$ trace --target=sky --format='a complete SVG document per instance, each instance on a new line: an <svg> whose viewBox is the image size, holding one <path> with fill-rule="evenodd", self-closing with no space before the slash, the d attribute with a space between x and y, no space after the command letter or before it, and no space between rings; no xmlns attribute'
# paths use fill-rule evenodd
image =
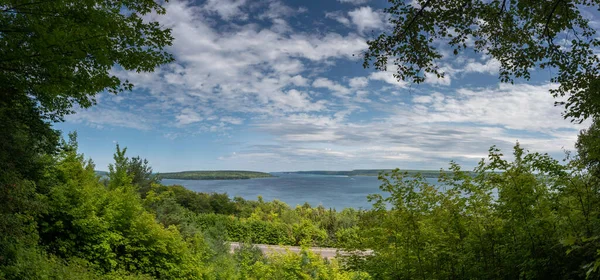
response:
<svg viewBox="0 0 600 280"><path fill-rule="evenodd" d="M484 55L473 53L455 56L441 44L440 50L444 56L439 63L446 74L443 79L429 77L420 85L395 80L393 65L385 72L362 68L362 54L367 48L366 40L389 27L383 9L389 4L382 0L227 0L185 1L171 0L166 5L167 14L148 16L173 30L174 42L168 49L177 61L157 68L153 73L127 72L116 66L111 72L122 79L127 79L135 85L133 91L115 95L104 92L97 96L97 105L87 109L80 109L55 126L64 132L77 131L80 151L95 162L97 170L107 170L117 143L127 149L127 155L147 158L155 172L194 170L250 170L271 172L306 170L341 170L385 168L424 169L446 168L452 159L470 170L495 145L509 154L517 141L525 148L563 158L565 150L572 150L579 130L588 124L574 124L562 117L563 108L553 106L555 101L547 91L555 86L548 81L554 74L551 69L534 72L530 81L516 80L514 84L499 83L498 62Z"/></svg>

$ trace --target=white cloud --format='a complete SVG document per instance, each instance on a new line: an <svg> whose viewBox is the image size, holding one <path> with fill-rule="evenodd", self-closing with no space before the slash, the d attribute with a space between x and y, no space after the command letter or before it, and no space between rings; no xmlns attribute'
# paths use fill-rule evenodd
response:
<svg viewBox="0 0 600 280"><path fill-rule="evenodd" d="M291 77L290 80L291 83L296 86L307 86L308 84L308 79L305 78L300 75L298 75Z"/></svg>
<svg viewBox="0 0 600 280"><path fill-rule="evenodd" d="M296 9L286 5L279 1L270 1L267 8L265 12L261 14L258 18L263 19L267 18L272 19L277 19L290 17L295 15L301 13L308 11L306 9L301 7Z"/></svg>
<svg viewBox="0 0 600 280"><path fill-rule="evenodd" d="M224 20L228 20L234 18L240 19L244 20L248 18L247 14L242 12L241 8L246 2L246 0L207 0L203 8L208 11L214 12L220 15Z"/></svg>
<svg viewBox="0 0 600 280"><path fill-rule="evenodd" d="M338 2L343 3L347 3L351 4L356 5L364 4L370 1L371 0L337 0Z"/></svg>
<svg viewBox="0 0 600 280"><path fill-rule="evenodd" d="M454 122L477 123L488 125L499 125L506 128L532 131L545 132L549 130L566 129L578 127L561 117L562 108L553 106L556 100L547 92L556 85L549 84L534 86L536 85L520 84L515 85L501 84L497 87L473 89L459 89L456 95L446 95L444 99L437 98L428 109L419 116L423 121L434 122Z"/></svg>
<svg viewBox="0 0 600 280"><path fill-rule="evenodd" d="M338 11L334 12L326 12L324 17L332 19L347 26L351 24L350 19L347 18L342 12Z"/></svg>
<svg viewBox="0 0 600 280"><path fill-rule="evenodd" d="M204 119L200 117L198 113L193 110L189 108L185 108L176 116L177 124L180 125L186 125L202 121Z"/></svg>
<svg viewBox="0 0 600 280"><path fill-rule="evenodd" d="M331 116L322 113L312 114L295 114L268 121L261 121L253 125L260 131L274 135L278 145L264 150L301 165L317 159L321 162L333 162L353 168L395 167L412 168L421 161L427 168L445 166L449 160L455 160L473 165L479 159L485 157L490 146L495 145L508 152L518 140L523 147L537 151L548 152L560 157L563 148L572 149L578 130L587 125L574 125L560 116L561 108L553 107L554 100L547 90L555 85L501 84L495 87L472 89L461 89L451 92L414 96L411 104L386 105L391 113L385 117L359 122L350 121L346 115ZM313 155L323 146L330 148L335 154L322 153L318 158ZM414 166L403 166L404 161ZM313 151L300 153L296 150Z"/></svg>
<svg viewBox="0 0 600 280"><path fill-rule="evenodd" d="M182 107L192 107L202 112L201 117L181 113L179 118L174 117L175 125L194 124L203 121L216 120L208 110L217 111L278 115L305 110L309 112L323 110L328 106L326 101L311 98L299 88L311 86L305 75L308 64L312 67L319 64L332 65L338 59L359 59L353 55L367 48L365 39L355 34L342 35L334 33L313 33L291 32L273 26L283 24L281 19L273 20L274 24L271 28L250 23L245 25L234 24L228 29L216 30L202 14L209 6L222 17L232 16L242 9L243 1L230 1L223 3L213 1L199 7L176 1L165 4L167 14L153 16L165 26L171 28L175 39L169 50L175 55L176 62L158 69L153 73L135 73L114 69L115 74L134 83L137 89L144 89L150 92L155 103L145 105L162 111L175 110ZM271 1L269 5L271 12L269 17L290 12L286 6L279 5L277 1ZM335 92L340 96L349 92L339 84ZM294 9L295 13L303 11Z"/></svg>
<svg viewBox="0 0 600 280"><path fill-rule="evenodd" d="M365 77L354 77L349 80L349 83L350 87L355 88L362 88L367 86L368 84L368 79Z"/></svg>
<svg viewBox="0 0 600 280"><path fill-rule="evenodd" d="M368 77L369 80L372 80L381 81L399 88L403 88L407 86L409 84L403 80L399 80L395 77L398 67L392 63L388 63L388 64L385 71L380 71L372 72Z"/></svg>
<svg viewBox="0 0 600 280"><path fill-rule="evenodd" d="M432 96L428 95L424 95L420 96L416 96L412 98L413 103L423 103L427 104L432 102L433 100Z"/></svg>
<svg viewBox="0 0 600 280"><path fill-rule="evenodd" d="M298 112L319 111L325 109L325 101L321 100L316 102L312 102L307 94L299 91L295 89L291 89L283 94L274 95L273 100L278 108L283 108L284 111L289 112Z"/></svg>
<svg viewBox="0 0 600 280"><path fill-rule="evenodd" d="M426 76L426 86L408 90L408 84L393 77L397 67L388 64L388 71L356 73L351 69L339 69L351 64L359 65L360 53L367 48L364 37L351 32L346 35L312 30L300 31L293 29L296 24L288 23L286 13L296 14L303 11L273 4L271 12L251 14L243 21L246 12L255 4L263 8L277 0L268 0L259 4L231 0L223 2L211 1L199 7L176 1L166 3L167 14L156 17L161 24L172 29L175 40L169 50L176 57L176 62L159 68L153 73L133 73L115 67L113 74L136 83L136 91L116 96L100 95L98 106L69 117L68 121L98 127L111 126L153 131L171 140L206 132L225 135L241 125L262 140L258 144L248 137L235 155L222 156L223 160L243 159L247 162L265 160L262 169L285 163L293 169L301 169L305 166L319 168L330 164L338 169L391 167L422 164L426 168L444 166L450 158L470 162L484 156L489 146L495 144L508 149L517 140L528 147L543 151L558 152L563 146L570 148L580 126L573 125L560 116L562 109L553 107L554 100L547 91L554 85L502 85L479 88L467 87L456 89L464 77L461 73L475 72L497 74L497 62L486 58L470 59L457 62L443 61L442 70L448 74L444 80ZM352 21L343 14L337 13L362 32L384 23L376 11L364 6L354 10ZM452 82L455 87L439 88ZM208 9L210 5L222 5Z"/></svg>
<svg viewBox="0 0 600 280"><path fill-rule="evenodd" d="M294 75L292 74L297 74L303 71L305 67L304 66L304 65L300 60L296 59L290 59L285 63L274 65L273 66L273 70L278 73L287 74Z"/></svg>
<svg viewBox="0 0 600 280"><path fill-rule="evenodd" d="M243 119L235 117L227 116L225 116L220 118L220 121L227 123L233 124L235 125L239 125L243 123L244 121Z"/></svg>
<svg viewBox="0 0 600 280"><path fill-rule="evenodd" d="M141 130L147 130L151 129L151 125L146 117L132 113L108 108L104 108L92 107L94 108L80 110L75 114L69 115L66 117L66 121L76 123L84 123L90 126L98 128L103 128L108 125L112 126L129 128Z"/></svg>
<svg viewBox="0 0 600 280"><path fill-rule="evenodd" d="M467 73L473 72L480 73L486 73L494 75L499 73L500 63L497 59L490 58L490 59L485 60L484 63L479 62L474 60L475 59L470 59L464 67L464 71Z"/></svg>
<svg viewBox="0 0 600 280"><path fill-rule="evenodd" d="M337 83L326 78L318 78L313 82L312 86L318 88L324 88L328 89L338 95L346 95L350 93L349 89Z"/></svg>
<svg viewBox="0 0 600 280"><path fill-rule="evenodd" d="M262 151L274 154L284 158L293 159L294 163L301 165L303 161L336 162L336 167L347 166L351 168L396 167L404 161L413 164L420 161L439 166L446 165L449 159L459 160L470 160L484 157L489 146L493 144L499 144L502 148L515 144L497 138L504 135L502 129L478 128L458 125L414 123L409 120L393 117L381 120L362 123L353 123L343 119L337 119L321 115L311 115L301 114L291 116L272 122L265 122L257 124L257 129L272 134L281 144L274 147L262 147ZM319 148L325 145L336 153L321 153L315 156ZM411 166L401 166L406 169ZM252 150L239 153L243 154Z"/></svg>
<svg viewBox="0 0 600 280"><path fill-rule="evenodd" d="M369 79L372 80L377 80L382 81L387 83L401 88L406 87L407 83L401 80L400 81L394 77L394 72L390 71L381 71L377 72L374 72L369 75Z"/></svg>
<svg viewBox="0 0 600 280"><path fill-rule="evenodd" d="M446 74L442 77L438 77L434 74L430 74L426 73L425 76L425 80L424 82L428 84L438 85L449 86L451 83L450 73L444 73Z"/></svg>
<svg viewBox="0 0 600 280"><path fill-rule="evenodd" d="M382 14L374 10L368 6L364 6L366 7L361 7L349 12L348 13L350 19L354 25L356 25L358 32L362 34L366 29L376 30L382 28L385 24Z"/></svg>

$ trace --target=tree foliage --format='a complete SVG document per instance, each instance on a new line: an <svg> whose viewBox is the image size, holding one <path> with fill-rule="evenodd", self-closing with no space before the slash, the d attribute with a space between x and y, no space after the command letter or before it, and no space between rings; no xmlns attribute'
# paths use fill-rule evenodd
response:
<svg viewBox="0 0 600 280"><path fill-rule="evenodd" d="M0 208L0 227L3 233L0 242L0 265L12 259L9 247L24 240L33 245L37 237L35 231L36 217L46 211L45 196L53 186L55 178L53 173L54 158L60 150L59 132L52 128L51 122L60 120L77 106L88 107L95 103L94 95L106 89L114 93L131 88L131 84L116 77L113 68L138 71L151 71L159 65L171 61L172 57L163 50L172 40L169 30L143 17L152 13L163 13L164 9L159 2L142 0L112 1L99 1L95 0L75 1L0 0L0 196L3 202Z"/></svg>
<svg viewBox="0 0 600 280"><path fill-rule="evenodd" d="M165 13L159 2L145 0L105 1L92 0L78 1L63 0L59 1L42 1L30 0L24 1L2 0L0 4L0 77L0 91L15 99L27 96L35 101L35 106L39 108L42 117L57 120L71 111L74 104L84 107L88 107L94 104L94 95L106 89L116 93L132 87L129 82L121 80L109 71L115 66L134 71L152 71L156 66L171 61L172 57L162 49L170 44L172 39L169 29L164 28L157 22L144 19L145 15L152 13Z"/></svg>
<svg viewBox="0 0 600 280"><path fill-rule="evenodd" d="M559 84L558 88L550 90L553 96L569 96L565 102L559 102L566 107L565 117L581 120L600 115L600 70L600 62L595 50L600 44L596 31L591 25L588 14L599 8L597 0L560 0L538 1L510 0L467 0L445 1L421 0L414 1L396 0L389 0L391 6L385 9L392 28L368 42L369 49L364 56L364 66L374 65L375 69L384 70L391 65L397 66L396 78L420 83L424 81L427 75L442 77L444 73L438 62L443 58L442 51L447 45L456 56L469 50L497 60L500 64L500 80L504 82L513 82L515 78L530 79L532 70L536 68L556 70L551 81Z"/></svg>
<svg viewBox="0 0 600 280"><path fill-rule="evenodd" d="M360 212L350 208L338 211L320 206L314 208L307 205L293 208L278 200L267 202L260 200L256 201L248 200L238 197L231 199L225 194L214 194L199 193L188 190L181 186L170 186L154 185L145 200L147 207L157 214L158 220L167 225L177 225L182 228L184 232L208 231L212 228L220 228L220 233L225 240L232 241L265 244L320 246L328 247L341 245L338 232L353 227L357 224Z"/></svg>
<svg viewBox="0 0 600 280"><path fill-rule="evenodd" d="M152 13L165 13L159 2L145 0L103 1L94 0L74 1L1 0L0 5L0 130L0 172L9 172L18 177L38 183L44 173L47 157L54 155L59 144L59 132L52 129L50 121L59 121L76 107L89 107L95 103L94 95L105 90L116 93L131 88L132 84L115 76L113 69L121 69L139 71L151 71L156 67L173 59L163 48L171 44L170 30L164 28L154 21L149 21L144 17Z"/></svg>
<svg viewBox="0 0 600 280"><path fill-rule="evenodd" d="M518 145L514 148L513 161L508 161L498 149L492 147L487 161L482 160L474 170L475 176L462 170L457 164L451 164L452 175L443 175L440 179L441 187L434 187L421 177L411 178L397 170L380 176L382 183L381 189L388 195L370 195L374 208L361 217L357 237L346 244L349 250L374 249L373 255L364 256L359 254L348 258L348 267L365 271L378 279L567 279L598 278L598 236L600 232L598 180L594 175L579 167L579 159L573 159L564 165L545 154L527 153Z"/></svg>
<svg viewBox="0 0 600 280"><path fill-rule="evenodd" d="M48 195L49 210L40 223L40 232L41 242L54 254L65 258L76 257L86 260L96 269L106 272L122 270L141 273L160 278L200 277L202 267L194 264L200 259L191 250L175 227L164 227L156 222L153 215L145 211L139 195L132 186L130 181L124 181L119 176L119 166L111 174L111 180L119 181L108 188L101 184L94 172L94 165L76 152L76 147L70 147L61 154L54 171L57 177L57 185L53 187ZM124 155L124 151L118 149L115 158L118 162Z"/></svg>

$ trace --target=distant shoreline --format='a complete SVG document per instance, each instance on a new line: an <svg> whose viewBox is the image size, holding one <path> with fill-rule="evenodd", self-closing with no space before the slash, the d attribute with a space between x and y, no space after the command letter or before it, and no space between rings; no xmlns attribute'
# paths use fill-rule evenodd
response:
<svg viewBox="0 0 600 280"><path fill-rule="evenodd" d="M158 176L161 179L168 179L191 180L241 180L259 178L265 178L276 177L269 173L250 171L224 170L218 170L216 171L185 171L179 172L159 173Z"/></svg>
<svg viewBox="0 0 600 280"><path fill-rule="evenodd" d="M350 177L365 176L379 176L380 173L390 173L394 170L390 169L358 169L360 170L342 171L323 171L319 170L309 171L302 171L282 172L280 173L293 174L314 175L337 176L346 176ZM400 169L400 173L406 173L410 176L414 176L420 174L426 178L438 178L442 174L452 174L452 171L430 170L404 170Z"/></svg>
<svg viewBox="0 0 600 280"><path fill-rule="evenodd" d="M323 170L301 171L294 171L274 172L270 173L264 172L237 170L216 170L194 171L169 172L163 173L155 173L161 179L190 180L243 180L261 178L273 178L278 176L272 174L287 174L310 175L335 176L346 177L376 177L382 173L391 173L394 169L359 169L347 171L329 171ZM452 174L452 171L430 170L404 170L400 169L400 173L405 173L410 177L415 176L419 174L425 178L438 178L442 174ZM104 171L94 171L101 176L108 176L108 172ZM473 172L466 171L468 174Z"/></svg>

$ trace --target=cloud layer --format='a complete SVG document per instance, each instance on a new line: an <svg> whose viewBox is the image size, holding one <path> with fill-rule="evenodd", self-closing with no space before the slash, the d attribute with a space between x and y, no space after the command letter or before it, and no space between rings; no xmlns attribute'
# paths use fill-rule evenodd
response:
<svg viewBox="0 0 600 280"><path fill-rule="evenodd" d="M209 0L197 5L183 1L171 1L166 4L167 14L151 16L173 30L174 41L170 49L177 61L157 69L152 73L133 73L114 68L114 74L135 84L135 91L117 96L105 94L99 95L98 106L82 111L68 118L68 123L100 130L114 126L143 131L171 140L192 137L229 139L243 134L233 146L219 140L211 150L225 150L205 161L234 168L267 170L332 169L409 167L439 168L452 159L472 166L493 144L508 149L518 140L527 147L559 155L563 147L571 150L578 129L584 128L562 119L561 109L553 106L554 101L547 91L554 86L543 79L514 85L497 84L498 62L485 57L473 56L459 59L448 55L441 63L446 76L442 79L427 77L425 85L415 86L394 78L395 66L390 64L384 73L362 69L360 58L372 30L386 29L386 22L380 7L370 6L367 0L339 0L339 9L324 11L314 7L294 6L281 1ZM203 161L196 169L209 168Z"/></svg>

